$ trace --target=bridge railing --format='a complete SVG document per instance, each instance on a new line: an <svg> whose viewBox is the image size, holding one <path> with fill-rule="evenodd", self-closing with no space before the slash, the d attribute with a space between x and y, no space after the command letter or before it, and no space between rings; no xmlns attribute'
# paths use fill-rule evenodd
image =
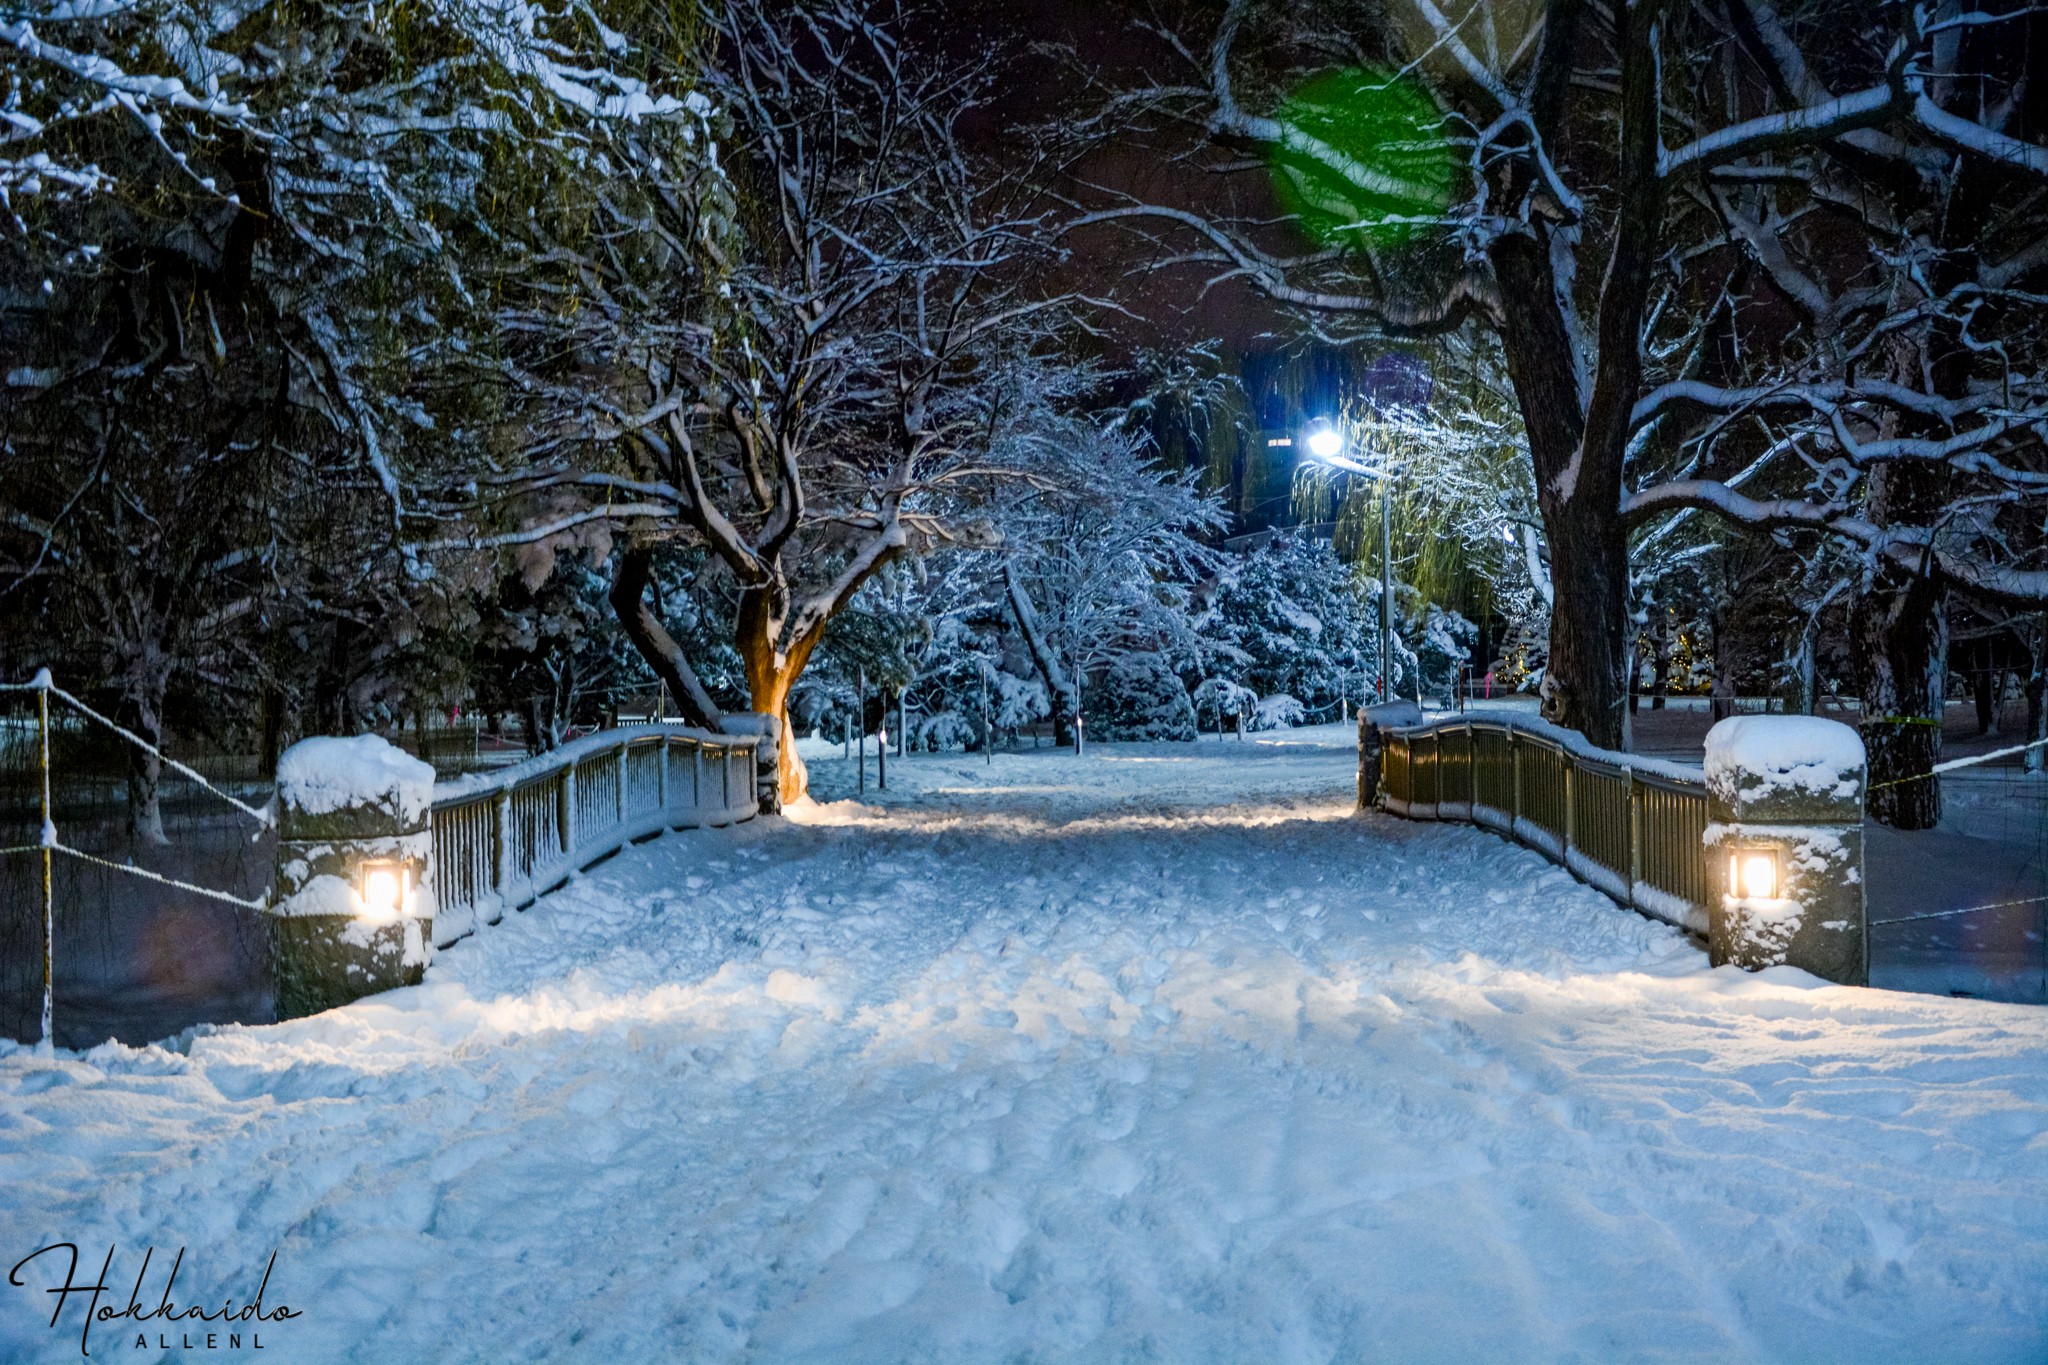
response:
<svg viewBox="0 0 2048 1365"><path fill-rule="evenodd" d="M1575 734L1533 719L1469 715L1381 732L1380 798L1385 810L1408 818L1465 821L1494 830L1536 850L1626 906L1703 935L1709 928L1710 883L1703 839L1710 815L1704 769L1594 748Z"/></svg>
<svg viewBox="0 0 2048 1365"><path fill-rule="evenodd" d="M433 938L444 946L561 884L568 876L627 845L666 830L728 825L757 815L756 749L763 743L760 735L714 733L669 723L600 731L513 766L435 783L430 811L433 857L431 874L437 907Z"/></svg>

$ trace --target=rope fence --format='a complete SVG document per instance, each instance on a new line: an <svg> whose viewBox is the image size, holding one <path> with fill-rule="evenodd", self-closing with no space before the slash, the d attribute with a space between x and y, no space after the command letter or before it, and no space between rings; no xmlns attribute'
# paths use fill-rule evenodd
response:
<svg viewBox="0 0 2048 1365"><path fill-rule="evenodd" d="M38 842L0 847L0 856L39 854L42 860L43 964L39 1047L47 1051L54 1046L54 978L55 900L52 855L58 854L140 879L250 910L262 910L266 904L265 898L250 898L158 873L130 862L118 862L62 841L54 816L51 788L50 707L52 698L89 723L100 726L134 749L153 756L158 762L257 822L260 831L275 827L272 809L252 806L217 786L203 775L56 685L48 669L41 669L29 683L0 683L0 694L35 693L41 824Z"/></svg>

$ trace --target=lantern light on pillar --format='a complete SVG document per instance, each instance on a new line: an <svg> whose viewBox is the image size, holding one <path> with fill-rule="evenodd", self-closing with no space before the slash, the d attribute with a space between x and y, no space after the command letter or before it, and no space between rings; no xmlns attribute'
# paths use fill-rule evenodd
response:
<svg viewBox="0 0 2048 1365"><path fill-rule="evenodd" d="M1741 847L1730 853L1729 895L1748 900L1772 900L1780 897L1779 855L1776 847L1764 846Z"/></svg>
<svg viewBox="0 0 2048 1365"><path fill-rule="evenodd" d="M357 884L361 918L378 922L390 922L410 913L413 900L413 872L408 859L377 859L359 863Z"/></svg>

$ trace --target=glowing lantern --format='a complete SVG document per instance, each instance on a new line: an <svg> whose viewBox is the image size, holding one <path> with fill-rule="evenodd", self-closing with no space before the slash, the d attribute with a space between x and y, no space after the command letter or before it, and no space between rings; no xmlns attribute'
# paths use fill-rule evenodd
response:
<svg viewBox="0 0 2048 1365"><path fill-rule="evenodd" d="M362 918L382 922L396 920L410 910L412 899L412 873L406 859L364 861L358 867L358 890Z"/></svg>
<svg viewBox="0 0 2048 1365"><path fill-rule="evenodd" d="M1751 847L1737 849L1730 854L1729 893L1750 900L1772 900L1780 897L1779 859L1776 848Z"/></svg>

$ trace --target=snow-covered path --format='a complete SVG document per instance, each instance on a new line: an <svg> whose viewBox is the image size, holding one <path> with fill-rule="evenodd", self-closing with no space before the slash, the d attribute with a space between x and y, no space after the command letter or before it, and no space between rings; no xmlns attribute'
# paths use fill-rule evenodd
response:
<svg viewBox="0 0 2048 1365"><path fill-rule="evenodd" d="M264 1332L265 1360L1277 1361L1642 1359L2038 1361L2048 1356L2048 1014L2026 1007L1823 987L1795 973L1708 972L1697 950L1487 833L1353 815L1349 738L1336 727L1266 743L1096 747L1082 760L1047 753L892 762L887 804L826 804L734 831L670 836L630 851L439 959L426 985L288 1026L208 1030L171 1048L108 1047L49 1060L0 1043L0 1253L75 1241L92 1264L117 1242L118 1307L145 1245L185 1249L181 1296L245 1295L277 1248L268 1297L305 1313ZM44 1296L0 1284L0 1359L77 1359L77 1307L53 1333ZM95 1328L94 1354L132 1347L135 1329ZM818 762L821 795L845 775Z"/></svg>

